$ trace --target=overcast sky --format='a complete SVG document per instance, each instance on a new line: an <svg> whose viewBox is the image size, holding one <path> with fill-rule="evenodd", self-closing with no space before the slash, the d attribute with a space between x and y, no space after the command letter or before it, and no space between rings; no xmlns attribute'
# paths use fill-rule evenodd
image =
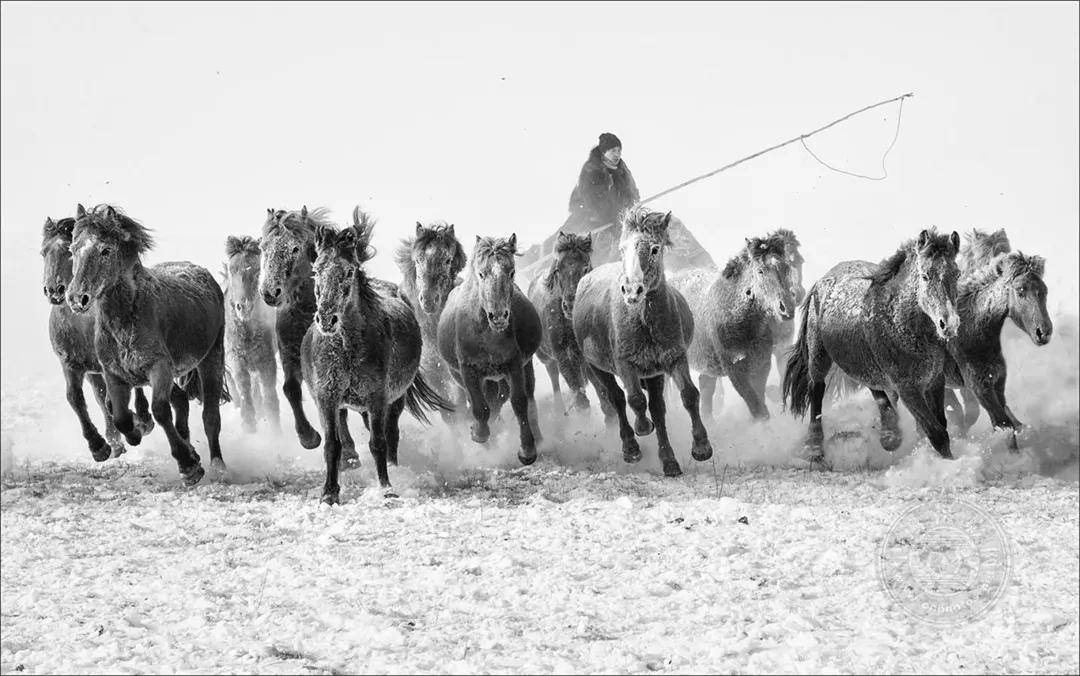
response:
<svg viewBox="0 0 1080 676"><path fill-rule="evenodd" d="M2 125L0 199L2 246L2 348L4 379L41 364L55 369L47 343L47 304L40 289L39 231L44 218L71 215L76 204L114 203L157 231L159 244L149 261L189 259L217 271L226 234L257 233L267 207L331 206L340 218L358 201L378 216L376 273L397 280L389 249L421 219L446 218L471 245L472 234L510 234L530 245L560 225L581 164L601 131L616 132L644 197L865 106L911 90L885 182L859 180L825 170L795 144L657 202L682 217L719 262L734 253L744 237L787 225L803 240L808 282L842 259L881 259L927 224L957 230L1006 227L1016 248L1047 256L1052 310L1077 312L1078 236L1078 12L1076 3L848 4L579 4L129 4L3 3L2 12ZM809 142L830 164L874 176L895 128L895 105L847 122Z"/></svg>

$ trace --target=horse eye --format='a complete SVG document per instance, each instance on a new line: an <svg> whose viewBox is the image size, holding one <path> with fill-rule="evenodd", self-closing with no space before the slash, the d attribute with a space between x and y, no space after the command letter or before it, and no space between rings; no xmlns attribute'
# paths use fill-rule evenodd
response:
<svg viewBox="0 0 1080 676"><path fill-rule="evenodd" d="M101 255L103 256L107 256L111 253L111 249L107 247L106 247L101 250Z"/></svg>
<svg viewBox="0 0 1080 676"><path fill-rule="evenodd" d="M485 278L485 273L481 272L479 272L478 275L479 279L481 279L481 280Z"/></svg>
<svg viewBox="0 0 1080 676"><path fill-rule="evenodd" d="M656 254L657 256L660 250L660 247L654 245L651 249L651 254L655 256Z"/></svg>
<svg viewBox="0 0 1080 676"><path fill-rule="evenodd" d="M924 281L929 281L930 278L929 274L925 273L923 273L922 272L921 277Z"/></svg>
<svg viewBox="0 0 1080 676"><path fill-rule="evenodd" d="M292 251L293 254L295 254L299 253L300 249L299 246L295 246Z"/></svg>

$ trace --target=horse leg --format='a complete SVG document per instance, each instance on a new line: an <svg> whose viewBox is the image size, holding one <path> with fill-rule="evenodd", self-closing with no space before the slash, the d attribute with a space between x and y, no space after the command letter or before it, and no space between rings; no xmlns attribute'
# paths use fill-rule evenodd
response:
<svg viewBox="0 0 1080 676"><path fill-rule="evenodd" d="M519 368L511 368L510 374L510 400L511 406L519 425L520 444L521 448L517 454L520 462L524 465L532 465L537 459L536 442L530 417L531 409L528 393L528 378L525 373L525 367Z"/></svg>
<svg viewBox="0 0 1080 676"><path fill-rule="evenodd" d="M898 414L888 394L884 391L871 389L872 395L879 410L880 421L879 440L883 449L890 452L895 451L902 444L902 435L899 425Z"/></svg>
<svg viewBox="0 0 1080 676"><path fill-rule="evenodd" d="M86 374L91 385L93 393L104 415L105 427L105 437L111 449L111 457L115 459L126 452L121 435L116 429L113 419L108 410L106 385L104 379L99 373Z"/></svg>
<svg viewBox="0 0 1080 676"><path fill-rule="evenodd" d="M211 459L211 467L218 471L225 471L225 466L220 445L220 435L221 425L220 406L223 395L224 379L224 329L219 334L214 346L197 367L200 380L202 400L202 419L204 431L207 438ZM243 372L245 377L249 375L245 368Z"/></svg>
<svg viewBox="0 0 1080 676"><path fill-rule="evenodd" d="M668 477L677 477L683 473L675 457L668 435L666 424L666 404L664 397L665 373L645 379L645 383L648 399L649 412L654 423L658 444L658 452L663 468L664 475Z"/></svg>
<svg viewBox="0 0 1080 676"><path fill-rule="evenodd" d="M633 429L630 425L626 413L626 398L613 375L591 365L586 365L587 373L599 393L603 393L611 403L618 420L624 461L628 463L635 463L641 460L642 454Z"/></svg>
<svg viewBox="0 0 1080 676"><path fill-rule="evenodd" d="M405 397L403 396L389 406L386 421L387 457L389 464L396 466L398 465L398 450L400 437L399 422L405 406Z"/></svg>
<svg viewBox="0 0 1080 676"><path fill-rule="evenodd" d="M336 397L317 397L321 422L323 430L323 448L326 471L326 476L321 502L330 505L340 504L340 487L338 479L341 445L337 431L338 411L338 402Z"/></svg>
<svg viewBox="0 0 1080 676"><path fill-rule="evenodd" d="M698 384L700 396L700 411L703 419L712 421L713 417L713 399L716 388L718 377L714 375L703 372L698 376Z"/></svg>
<svg viewBox="0 0 1080 676"><path fill-rule="evenodd" d="M965 424L965 411L958 398L955 391L951 388L946 387L944 391L944 403L946 415L949 424L956 429L957 436L966 436L967 432L967 428Z"/></svg>
<svg viewBox="0 0 1080 676"><path fill-rule="evenodd" d="M135 425L134 417L129 408L132 387L125 382L110 374L104 373L108 401L107 405L111 413L115 427L122 434L129 445L136 446L141 443L142 435Z"/></svg>
<svg viewBox="0 0 1080 676"><path fill-rule="evenodd" d="M136 425L143 436L148 435L154 428L155 424L151 413L149 404L142 387L134 388Z"/></svg>
<svg viewBox="0 0 1080 676"><path fill-rule="evenodd" d="M601 410L604 416L605 426L610 429L619 427L619 417L608 393L605 388L596 381L591 375L591 367L582 360L581 368L584 378L590 382L596 391Z"/></svg>
<svg viewBox="0 0 1080 676"><path fill-rule="evenodd" d="M178 434L185 440L190 441L189 417L190 405L188 396L183 389L174 384L169 393L169 399L175 413L175 421L174 426Z"/></svg>
<svg viewBox="0 0 1080 676"><path fill-rule="evenodd" d="M522 370L524 381L524 390L527 401L527 406L528 418L535 442L540 442L543 438L539 425L539 419L537 406L535 400L535 375L534 366L531 358L523 364Z"/></svg>
<svg viewBox="0 0 1080 676"><path fill-rule="evenodd" d="M563 349L555 351L558 369L574 394L573 408L581 412L589 411L590 404L585 391L585 377L582 366L583 356L576 350L576 346L568 346Z"/></svg>
<svg viewBox="0 0 1080 676"><path fill-rule="evenodd" d="M318 432L312 427L305 414L302 403L302 374L298 350L294 358L283 349L281 353L284 375L283 392L293 412L296 432L303 448L308 449L316 448L321 440Z"/></svg>
<svg viewBox="0 0 1080 676"><path fill-rule="evenodd" d="M338 413L338 422L337 431L341 445L341 451L340 456L342 464L341 470L355 468L360 466L360 458L356 450L354 441L348 428L347 421L347 410L343 406Z"/></svg>
<svg viewBox="0 0 1080 676"><path fill-rule="evenodd" d="M964 418L963 427L968 431L980 417L981 405L976 393L970 388L964 387L960 389L964 404Z"/></svg>
<svg viewBox="0 0 1080 676"><path fill-rule="evenodd" d="M79 420L83 437L87 442L93 458L96 462L102 462L110 458L112 454L112 449L98 431L89 416L83 391L84 371L64 366L67 400Z"/></svg>
<svg viewBox="0 0 1080 676"><path fill-rule="evenodd" d="M1005 388L1006 377L1003 371L1002 377L997 380L994 384L994 388L997 394L997 400L1002 408L1004 409L1005 415L1009 421L1011 429L1011 433L1009 437L1008 448L1013 452L1018 452L1019 448L1016 436L1016 431L1020 429L1023 425L1012 412L1006 403Z"/></svg>
<svg viewBox="0 0 1080 676"><path fill-rule="evenodd" d="M900 397L925 433L935 450L944 458L952 459L949 442L944 411L944 404L943 383L939 383L925 391L914 388L905 388L900 391ZM943 391L939 393L934 391L935 387Z"/></svg>
<svg viewBox="0 0 1080 676"><path fill-rule="evenodd" d="M235 370L233 382L240 401L242 428L244 432L251 433L256 432L255 409L252 394L252 386L250 374L246 368L240 367Z"/></svg>
<svg viewBox="0 0 1080 676"><path fill-rule="evenodd" d="M780 383L782 383L786 372L787 360L788 352L791 346L785 343L778 342L773 345L770 361L774 356Z"/></svg>
<svg viewBox="0 0 1080 676"><path fill-rule="evenodd" d="M384 497L398 497L391 490L391 485L388 477L387 460L387 428L388 408L384 399L373 397L368 404L368 409L371 431L369 438L369 448L375 463L380 487L384 489Z"/></svg>
<svg viewBox="0 0 1080 676"><path fill-rule="evenodd" d="M475 442L483 444L487 441L490 435L490 431L488 423L491 412L485 390L485 384L481 376L475 369L463 368L462 377L470 402L470 409L474 419L471 429L471 437Z"/></svg>
<svg viewBox="0 0 1080 676"><path fill-rule="evenodd" d="M731 365L727 370L730 382L736 391L743 399L753 417L758 420L765 420L769 419L769 413L764 401L764 387L763 382L760 392L755 386L753 369L744 359L741 363Z"/></svg>
<svg viewBox="0 0 1080 676"><path fill-rule="evenodd" d="M691 452L693 460L702 461L710 459L714 453L700 414L700 394L698 389L694 386L687 361L683 359L675 364L670 374L675 384L679 389L682 403L691 420L693 442Z"/></svg>
<svg viewBox="0 0 1080 676"><path fill-rule="evenodd" d="M156 422L165 433L169 443L172 456L176 460L183 482L189 486L197 484L206 474L200 463L200 457L187 439L181 435L173 420L171 401L176 399L173 392L172 368L167 364L159 364L152 369L149 377L152 393L151 409ZM204 400L204 406L210 406L210 401ZM208 439L212 438L208 427L207 432ZM187 401L186 396L182 396L186 406ZM220 458L220 449L217 449L218 458ZM113 386L110 381L110 391ZM210 447L214 449L215 444Z"/></svg>
<svg viewBox="0 0 1080 676"><path fill-rule="evenodd" d="M274 362L263 366L259 372L263 402L263 411L267 416L271 430L280 431L280 421L279 400L277 394L277 366Z"/></svg>
<svg viewBox="0 0 1080 676"><path fill-rule="evenodd" d="M653 432L654 427L647 414L647 401L642 388L641 378L636 371L628 365L624 364L615 366L619 369L619 378L622 382L622 386L626 393L626 401L635 414L634 432L639 436L647 436Z"/></svg>
<svg viewBox="0 0 1080 676"><path fill-rule="evenodd" d="M551 359L543 362L548 374L552 385L553 399L553 406L556 411L560 413L565 412L561 391L559 376L559 364L555 359Z"/></svg>

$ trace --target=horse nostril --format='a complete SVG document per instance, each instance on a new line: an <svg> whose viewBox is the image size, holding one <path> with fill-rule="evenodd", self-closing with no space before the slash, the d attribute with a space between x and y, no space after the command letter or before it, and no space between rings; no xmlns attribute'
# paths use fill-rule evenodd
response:
<svg viewBox="0 0 1080 676"><path fill-rule="evenodd" d="M279 287L274 290L273 295L274 298L280 297L280 296L283 290Z"/></svg>
<svg viewBox="0 0 1080 676"><path fill-rule="evenodd" d="M87 294L83 294L80 299L80 303L82 306L86 306L90 303L90 298Z"/></svg>
<svg viewBox="0 0 1080 676"><path fill-rule="evenodd" d="M786 305L782 300L779 304L779 309L781 313L786 313L787 309Z"/></svg>
<svg viewBox="0 0 1080 676"><path fill-rule="evenodd" d="M64 284L59 284L57 287L56 293L61 294L63 294L66 288Z"/></svg>
<svg viewBox="0 0 1080 676"><path fill-rule="evenodd" d="M636 295L640 295L644 293L644 286L640 284L638 284L635 290Z"/></svg>
<svg viewBox="0 0 1080 676"><path fill-rule="evenodd" d="M943 318L939 318L939 320L938 324L940 328L943 332L946 328L946 323L944 319Z"/></svg>
<svg viewBox="0 0 1080 676"><path fill-rule="evenodd" d="M330 319L330 326L334 326L338 323L339 319L337 315L332 315Z"/></svg>
<svg viewBox="0 0 1080 676"><path fill-rule="evenodd" d="M48 287L46 286L44 287L43 288L44 293L46 296L50 296L52 295Z"/></svg>
<svg viewBox="0 0 1080 676"><path fill-rule="evenodd" d="M1037 327L1035 331L1036 335L1036 336L1039 340L1043 339L1045 334L1044 333L1041 327Z"/></svg>

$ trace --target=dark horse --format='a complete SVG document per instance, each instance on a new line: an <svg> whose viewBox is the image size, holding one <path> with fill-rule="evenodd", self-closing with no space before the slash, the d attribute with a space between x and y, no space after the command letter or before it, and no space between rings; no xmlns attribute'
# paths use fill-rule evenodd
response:
<svg viewBox="0 0 1080 676"><path fill-rule="evenodd" d="M543 336L538 313L514 282L517 238L515 233L508 238L477 237L466 280L451 292L438 325L438 344L440 352L455 380L467 393L474 422L471 428L472 439L481 444L491 436L488 423L491 412L489 403L498 381L509 381L511 405L519 424L521 447L517 457L526 466L536 461L536 444L541 438L534 397L535 381L532 358Z"/></svg>
<svg viewBox="0 0 1080 676"><path fill-rule="evenodd" d="M412 306L421 329L423 343L420 369L426 382L444 398L448 398L452 390L460 392L454 383L437 347L437 331L440 318L451 290L461 283L460 273L464 270L467 261L464 249L455 235L454 225L441 222L425 226L417 221L415 236L402 241L395 255L396 262L403 275L400 291ZM446 411L443 416L448 423L451 415Z"/></svg>
<svg viewBox="0 0 1080 676"><path fill-rule="evenodd" d="M897 392L940 455L951 459L944 404L945 366L949 357L945 342L956 337L960 320L956 307L959 234L942 235L931 229L922 231L916 240L906 242L890 257L877 266L864 261L847 261L835 266L811 288L803 305L799 337L790 354L782 392L793 414L801 417L809 407L811 417L806 446L813 460L823 458L822 402L826 388L826 378L833 363L854 380L870 388L881 415L880 441L884 449L893 451L902 443L897 414L888 392Z"/></svg>
<svg viewBox="0 0 1080 676"><path fill-rule="evenodd" d="M275 347L275 310L266 305L257 289L259 279L261 251L258 238L228 236L226 240L225 289L226 321L225 338L226 362L237 391L241 409L242 425L246 431L254 431L257 413L265 415L273 429L280 430L277 389L277 363Z"/></svg>
<svg viewBox="0 0 1080 676"><path fill-rule="evenodd" d="M386 462L397 465L400 414L406 408L421 421L427 422L424 410L448 410L452 406L430 389L418 372L421 355L421 330L412 310L393 286L373 283L362 267L375 254L370 246L373 223L357 206L353 213L353 225L340 231L330 226L317 225L315 235L317 258L314 265L317 305L315 320L303 339L302 354L303 374L317 403L324 432L324 450L327 472L322 501L328 504L339 503L338 470L342 445L336 429L340 411L347 407L366 413L370 428L369 448L374 459L381 488L390 489Z"/></svg>
<svg viewBox="0 0 1080 676"><path fill-rule="evenodd" d="M769 235L770 238L777 237L783 241L789 269L789 276L795 307L799 306L804 300L806 293L803 283L803 268L805 260L800 251L801 244L793 231L781 227ZM787 358L795 335L793 314L789 318L772 317L773 351L779 376L781 383L786 371Z"/></svg>
<svg viewBox="0 0 1080 676"><path fill-rule="evenodd" d="M296 432L302 446L310 450L322 443L320 436L307 419L302 402L302 386L301 347L305 334L312 323L316 307L312 265L315 258L314 230L320 226L333 226L327 210L319 207L310 212L305 205L299 212L268 209L260 243L262 254L259 288L266 305L277 308L276 332L284 379L283 392L293 412ZM346 422L347 410L341 409L337 429L342 445L342 459L347 467L359 465L359 457Z"/></svg>
<svg viewBox="0 0 1080 676"><path fill-rule="evenodd" d="M146 269L139 258L154 245L147 228L108 205L100 205L88 212L78 205L72 247L74 270L67 298L72 311L82 314L97 306L95 346L102 367L114 423L130 445L139 445L142 436L128 407L132 387L149 384L152 389L152 415L167 435L173 456L186 483L193 486L205 475L187 430L188 397L174 395L174 379L186 375L186 389L193 397L201 394L203 423L213 466L224 469L219 439L220 427L219 403L228 397L224 390L224 302L221 288L208 270L188 262L165 262ZM177 410L175 426L170 405Z"/></svg>
<svg viewBox="0 0 1080 676"><path fill-rule="evenodd" d="M588 373L598 391L606 393L618 416L623 455L627 463L641 460L641 450L633 435L647 435L656 429L659 453L665 476L679 476L682 471L676 459L667 434L663 393L666 375L673 379L691 419L693 436L692 457L700 462L712 457L712 448L699 413L699 392L692 382L687 357L687 348L694 335L694 320L687 302L679 292L665 281L664 252L672 244L667 231L672 216L635 206L622 215L621 260L598 267L581 279L578 285L573 311L573 328L589 366ZM636 414L636 423L633 428L629 425L625 409L627 401ZM648 407L654 419L650 421L646 413L646 398L641 390L643 382L648 392ZM616 381L616 373L629 393L627 397Z"/></svg>
<svg viewBox="0 0 1080 676"><path fill-rule="evenodd" d="M688 352L690 367L698 371L703 415L711 418L713 397L718 378L727 375L755 418L764 419L770 417L765 401L765 389L777 337L774 333L782 321L792 318L795 307L785 240L781 236L773 235L768 237L747 239L741 251L729 261L723 270L689 269L672 275L671 283L687 300L695 319L696 328Z"/></svg>
<svg viewBox="0 0 1080 676"><path fill-rule="evenodd" d="M106 387L94 344L96 313L75 314L65 303L65 293L72 280L72 257L70 249L75 218L64 218L54 222L50 217L44 224L41 253L44 261L43 288L46 297L52 305L49 322L50 341L54 352L60 360L65 380L67 400L79 419L83 434L95 461L101 462L125 453L123 442L108 411L106 396ZM89 417L83 391L84 377L90 381L95 396L104 414L105 426L105 439L101 435ZM142 388L136 388L135 395L138 428L143 435L147 434L155 427Z"/></svg>
<svg viewBox="0 0 1080 676"><path fill-rule="evenodd" d="M535 354L545 366L552 384L555 409L564 411L559 378L561 373L574 395L573 407L585 412L590 406L585 390L587 378L585 360L573 331L572 316L577 287L581 278L591 270L592 234L579 235L567 234L560 231L555 242L554 257L550 268L530 283L527 296L541 316L544 337ZM601 397L601 405L608 419L614 420L616 414L605 398Z"/></svg>

